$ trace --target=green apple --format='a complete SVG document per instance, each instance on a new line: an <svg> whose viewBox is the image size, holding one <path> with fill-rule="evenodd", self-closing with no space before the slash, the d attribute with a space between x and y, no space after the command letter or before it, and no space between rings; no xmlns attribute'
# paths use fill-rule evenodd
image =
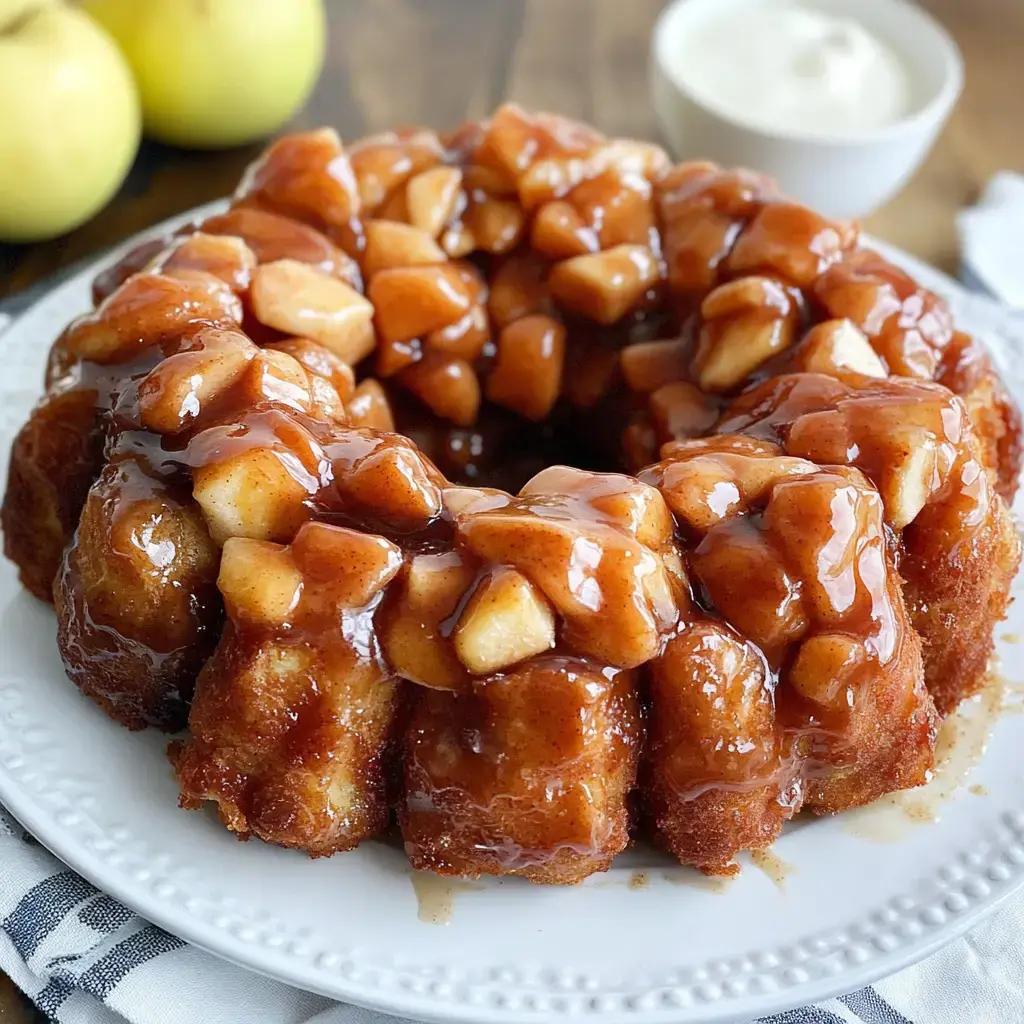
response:
<svg viewBox="0 0 1024 1024"><path fill-rule="evenodd" d="M253 141L273 132L303 105L318 78L323 61L325 28L322 0L86 0L81 6L111 31L132 67L141 96L145 131L154 138L176 145L205 148L225 147Z"/></svg>
<svg viewBox="0 0 1024 1024"><path fill-rule="evenodd" d="M111 198L123 180L137 150L140 133L139 103L130 70L112 39L85 14L56 0L0 0L0 240L11 242L35 241L65 233L89 218Z"/></svg>

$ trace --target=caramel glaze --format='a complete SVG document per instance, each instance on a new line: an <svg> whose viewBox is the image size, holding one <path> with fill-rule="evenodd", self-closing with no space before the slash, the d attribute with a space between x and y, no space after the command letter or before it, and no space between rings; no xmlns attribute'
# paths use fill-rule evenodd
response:
<svg viewBox="0 0 1024 1024"><path fill-rule="evenodd" d="M187 480L154 474L148 461L116 445L102 473L90 490L71 546L67 550L54 590L59 645L69 678L113 717L135 729L150 725L173 729L184 725L195 677L216 644L221 622L221 600L215 584L219 554L193 501ZM130 605L123 602L124 594L134 595Z"/></svg>
<svg viewBox="0 0 1024 1024"><path fill-rule="evenodd" d="M15 440L1 517L7 555L17 562L23 582L39 599L51 600L52 584L64 549L73 532L90 486L101 470L106 420L125 379L153 367L172 348L179 332L194 322L230 323L241 317L241 306L236 296L217 279L179 281L156 274L133 277L96 311L73 322L53 344L47 369L47 392Z"/></svg>
<svg viewBox="0 0 1024 1024"><path fill-rule="evenodd" d="M52 581L85 502L89 487L99 474L110 412L125 382L143 374L173 350L182 332L197 324L242 325L263 344L281 342L286 336L258 322L247 298L255 263L287 258L305 262L360 289L362 282L357 263L317 230L284 217L257 210L236 209L182 229L172 237L143 243L97 277L93 291L99 308L71 324L52 346L46 374L47 394L15 440L2 516L6 554L18 563L23 582L39 598L51 601ZM222 235L229 244L217 252L216 239Z"/></svg>
<svg viewBox="0 0 1024 1024"><path fill-rule="evenodd" d="M729 395L787 370L801 369L798 343L812 325L828 321L846 321L860 331L880 360L879 374L938 381L965 399L981 439L985 463L996 471L1001 495L1012 500L1021 466L1021 417L980 344L954 328L946 304L873 250L858 247L856 226L830 222L806 209L779 199L769 181L745 171L724 171L710 164L684 164L668 172L657 188L669 291L682 320L678 337L657 352L622 353L626 379L649 397L638 422L649 425L647 445L630 457L638 465L656 455L655 443L698 433L700 426L688 433L687 411L694 401L684 401L682 430L673 427L671 407L681 400L665 387L677 381L700 383L705 394ZM717 374L705 375L709 355L722 348L719 361L725 364ZM766 284L759 295L750 279Z"/></svg>
<svg viewBox="0 0 1024 1024"><path fill-rule="evenodd" d="M182 805L198 807L207 799L215 799L223 822L244 837L252 834L320 856L351 848L384 828L388 820L385 755L397 705L397 683L383 664L371 622L384 588L402 566L400 550L382 538L312 521L302 526L289 546L232 537L225 545L220 577L230 621L216 652L200 676L190 718L191 740L172 745L170 753L182 786ZM268 570L285 582L276 605L252 606L250 596Z"/></svg>
<svg viewBox="0 0 1024 1024"><path fill-rule="evenodd" d="M801 806L828 814L923 781L932 761L937 716L974 687L1020 551L997 491L1012 495L1019 459L1019 417L981 348L953 328L942 302L857 242L857 231L780 198L763 176L693 163L672 168L657 146L604 138L587 126L509 106L446 137L418 129L376 136L345 148L330 130L278 140L246 173L229 211L129 256L95 283L99 309L69 327L52 348L45 399L17 439L3 515L6 547L32 591L45 596L55 572L61 648L72 679L126 725L180 726L198 669L187 739L171 747L185 807L213 800L229 829L324 856L383 830L394 802L412 864L447 874L520 874L539 882L575 882L608 865L639 827L704 872L731 873L737 851L766 847ZM636 478L600 470L652 464Z"/></svg>
<svg viewBox="0 0 1024 1024"><path fill-rule="evenodd" d="M607 863L626 841L627 801L637 759L614 751L639 746L638 715L616 702L594 710L599 728L570 699L587 672L635 693L629 670L650 662L652 739L646 767L655 830L681 857L710 871L727 870L737 849L769 843L784 819L804 802L825 812L861 803L891 788L920 782L930 762L935 713L922 683L919 642L908 626L877 493L855 471L824 471L739 437L734 445L755 449L731 469L752 506L722 508L713 487L691 530L689 501L718 463L699 446L650 471L651 483L557 466L541 472L515 498L503 492L450 487L404 437L326 423L298 409L251 402L225 416L235 390L210 401L211 425L200 414L193 430L161 445L161 458L191 469L201 506L210 499L200 474L271 452L297 487L284 512L239 506L281 542L300 523L295 545L314 524L344 521L359 530L332 528L367 543L401 543L410 581L385 600L373 580L362 590L383 599L369 643L333 634L358 665L382 673L416 658L416 642L460 659L459 632L471 629L475 596L499 566L514 573L561 622L553 654L533 656L511 672L438 678L424 671L405 734L406 794L400 815L412 863L452 873L511 872L546 881L574 881ZM287 576L268 556L292 556L278 542L236 539L227 546L256 545L251 581L237 590L233 571L220 570L231 624L199 686L191 718L206 722L204 736L177 750L186 806L213 797L231 828L320 852L346 848L365 834L366 824L325 832L330 841L267 826L264 784L283 748L297 758L306 732L297 723L254 758L235 702L213 714L208 703L227 686L243 704L315 676L305 664L286 671L253 663L256 653L313 651L308 627L290 617L295 600L278 592L278 578ZM692 765L692 746L677 728L662 734L676 700L693 701L685 673L693 671L703 635L724 677L721 701L735 720L755 715L732 745L738 756ZM593 753L546 754L521 688L536 685L562 694L565 717L551 720L553 747L584 742L564 724L583 729ZM416 614L411 588L441 597L454 580L451 599L432 608L438 618L415 639L395 628L401 615ZM305 775L302 787L273 789L275 808L289 796L306 820L353 821L342 798L313 814ZM750 835L734 830L736 799L748 802L753 791L773 815ZM609 804L598 796L588 759L617 766L600 770ZM501 788L516 778L536 778L522 797ZM760 571L756 597L730 589ZM749 653L735 662L733 627L746 636ZM569 760L587 781L565 789ZM423 559L434 559L445 583L424 575ZM704 732L708 721L687 706L686 719ZM681 485L674 470L689 465L696 477ZM590 793L589 814L580 819L579 792ZM433 735L436 721L452 729L452 739ZM530 807L521 825L513 812L524 799ZM803 690L783 703L795 674ZM330 642L331 629L315 632L317 645ZM289 578L304 593L305 571ZM533 786L559 797L536 799ZM240 746L245 772L233 766ZM376 757L387 740L381 727Z"/></svg>
<svg viewBox="0 0 1024 1024"><path fill-rule="evenodd" d="M570 884L609 866L613 856L627 845L630 825L627 798L635 777L642 729L633 673L598 667L594 662L564 654L543 655L512 672L474 681L466 694L424 689L418 694L403 741L405 795L398 811L408 856L415 866L448 875L521 874L535 882Z"/></svg>
<svg viewBox="0 0 1024 1024"><path fill-rule="evenodd" d="M909 624L877 494L858 472L824 470L743 437L725 435L720 439L677 444L670 458L643 472L642 479L659 487L689 541L686 562L694 581L693 602L663 653L652 662L650 741L641 788L658 835L681 860L714 872L729 871L736 850L768 846L797 808L829 813L870 801L885 792L922 782L930 765L936 725L934 706L922 682L920 643Z"/></svg>
<svg viewBox="0 0 1024 1024"><path fill-rule="evenodd" d="M925 641L926 679L938 707L945 714L982 685L993 641L990 624L1005 615L1009 585L1019 564L1020 546L1008 512L983 467L983 455L963 401L938 384L847 376L842 381L821 375L799 374L779 377L749 391L729 405L715 429L727 434L735 431L780 441L787 453L817 462L858 466L877 486L885 503L888 521L903 528L896 550L914 625Z"/></svg>

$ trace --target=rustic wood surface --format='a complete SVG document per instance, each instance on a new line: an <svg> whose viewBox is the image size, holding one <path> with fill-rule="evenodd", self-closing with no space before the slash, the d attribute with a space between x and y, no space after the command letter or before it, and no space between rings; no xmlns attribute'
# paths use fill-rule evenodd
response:
<svg viewBox="0 0 1024 1024"><path fill-rule="evenodd" d="M664 0L329 0L330 38L326 67L313 97L292 127L333 124L348 138L405 123L423 123L443 129L485 114L504 98L584 118L608 132L655 139L658 133L646 98L646 65L649 34ZM946 269L956 270L955 211L973 200L986 178L1001 168L1024 170L1024 57L1024 5L1017 0L923 0L955 36L966 58L967 90L937 146L904 192L867 222L869 230ZM201 154L145 143L121 193L98 216L66 238L40 245L0 247L0 296L11 294L161 219L230 192L243 168L260 147ZM0 974L0 1022L25 1020Z"/></svg>

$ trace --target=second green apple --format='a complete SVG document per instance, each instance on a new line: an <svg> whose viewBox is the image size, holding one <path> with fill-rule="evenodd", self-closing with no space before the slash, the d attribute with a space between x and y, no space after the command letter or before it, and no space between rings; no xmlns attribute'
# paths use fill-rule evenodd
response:
<svg viewBox="0 0 1024 1024"><path fill-rule="evenodd" d="M86 0L81 6L103 24L115 38L132 67L140 95L146 134L161 141L186 147L217 148L243 144L268 135L291 117L306 101L319 75L323 63L325 30L323 0Z"/></svg>

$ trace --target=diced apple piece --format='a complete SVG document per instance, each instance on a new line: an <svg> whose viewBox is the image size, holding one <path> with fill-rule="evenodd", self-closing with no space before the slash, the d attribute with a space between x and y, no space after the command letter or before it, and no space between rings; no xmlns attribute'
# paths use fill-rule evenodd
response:
<svg viewBox="0 0 1024 1024"><path fill-rule="evenodd" d="M654 180L665 174L673 164L665 149L655 144L633 139L612 139L602 149L602 157L605 164L616 168L623 174L639 174L648 179Z"/></svg>
<svg viewBox="0 0 1024 1024"><path fill-rule="evenodd" d="M288 334L307 336L324 345L350 365L354 365L373 350L375 342L373 327L374 309L370 302L347 284L307 264L289 258L261 265L253 276L251 299L255 315L262 323Z"/></svg>
<svg viewBox="0 0 1024 1024"><path fill-rule="evenodd" d="M314 615L325 614L335 622L336 608L359 608L367 606L401 570L404 561L401 549L383 537L322 522L308 522L299 529L289 550L303 576L305 593L313 605L304 610Z"/></svg>
<svg viewBox="0 0 1024 1024"><path fill-rule="evenodd" d="M390 341L386 339L380 339L377 348L375 364L375 372L378 377L385 379L392 377L421 358L423 353L423 345L421 339L416 338L409 341Z"/></svg>
<svg viewBox="0 0 1024 1024"><path fill-rule="evenodd" d="M454 653L450 640L442 631L442 625L454 612L475 578L476 572L457 551L413 556L379 618L379 636L386 658L396 674L425 686L446 689L459 688L469 680L466 671Z"/></svg>
<svg viewBox="0 0 1024 1024"><path fill-rule="evenodd" d="M573 649L621 668L633 668L656 655L662 636L679 618L664 565L657 556L625 532L602 524L566 518L564 510L554 510L551 515L541 515L551 506L542 499L532 503L525 497L526 509L471 510L456 519L456 542L484 561L514 567L543 592L564 620L563 638ZM616 608L616 629L607 629L607 612L611 608Z"/></svg>
<svg viewBox="0 0 1024 1024"><path fill-rule="evenodd" d="M769 278L748 277L721 285L707 296L700 308L704 320L694 364L701 390L713 392L726 392L740 385L753 370L793 343L796 311L792 300L779 282Z"/></svg>
<svg viewBox="0 0 1024 1024"><path fill-rule="evenodd" d="M436 469L409 440L398 436L368 438L365 434L352 431L339 434L335 441L325 446L324 450L333 467L333 480L321 495L321 500L331 506L336 500L340 512L352 505L362 513L368 513L392 530L418 531L427 527L443 511L441 485L444 481Z"/></svg>
<svg viewBox="0 0 1024 1024"><path fill-rule="evenodd" d="M550 303L546 281L546 264L536 257L516 254L505 260L493 275L488 302L488 309L497 326L501 328L527 314L548 312Z"/></svg>
<svg viewBox="0 0 1024 1024"><path fill-rule="evenodd" d="M446 254L429 234L419 228L396 221L372 220L365 224L366 248L363 262L367 277L371 278L381 270L403 267L442 264L447 260Z"/></svg>
<svg viewBox="0 0 1024 1024"><path fill-rule="evenodd" d="M577 256L559 263L551 272L548 281L553 296L560 304L601 324L611 324L619 320L637 305L645 293L658 282L660 274L658 260L649 248L639 245L620 245L606 251Z"/></svg>
<svg viewBox="0 0 1024 1024"><path fill-rule="evenodd" d="M383 388L375 379L367 378L356 387L352 396L347 403L347 411L349 419L353 426L389 432L393 431L395 426L390 404Z"/></svg>
<svg viewBox="0 0 1024 1024"><path fill-rule="evenodd" d="M587 226L579 212L568 202L559 200L544 204L535 214L532 222L530 242L533 249L553 259L560 260L596 251L600 248L595 231Z"/></svg>
<svg viewBox="0 0 1024 1024"><path fill-rule="evenodd" d="M459 426L470 426L475 422L481 401L481 392L478 378L472 367L462 359L447 357L439 353L427 353L423 359L403 371L400 377L402 383L437 415Z"/></svg>
<svg viewBox="0 0 1024 1024"><path fill-rule="evenodd" d="M539 472L520 489L520 496L545 495L565 496L585 504L596 513L599 520L627 531L647 547L657 551L672 538L674 528L670 512L661 493L654 487L623 474L589 472L566 466L551 466Z"/></svg>
<svg viewBox="0 0 1024 1024"><path fill-rule="evenodd" d="M462 184L462 173L458 168L447 166L438 166L422 172L410 178L406 184L405 192L409 223L435 238L454 213Z"/></svg>
<svg viewBox="0 0 1024 1024"><path fill-rule="evenodd" d="M416 130L407 133L386 132L363 138L348 147L349 158L358 186L364 214L372 213L412 175L436 164L443 155L443 148L435 133L428 130Z"/></svg>
<svg viewBox="0 0 1024 1024"><path fill-rule="evenodd" d="M805 460L778 455L770 447L766 453L726 449L732 438L724 437L666 446L664 461L644 471L640 479L658 488L674 513L694 529L704 531L724 520L749 510L750 506L765 501L776 484L785 479L810 475L818 470L814 464Z"/></svg>
<svg viewBox="0 0 1024 1024"><path fill-rule="evenodd" d="M475 235L464 222L459 222L445 229L442 233L440 239L440 246L450 258L457 258L469 255L477 248Z"/></svg>
<svg viewBox="0 0 1024 1024"><path fill-rule="evenodd" d="M810 287L833 264L841 260L844 252L855 245L859 232L858 226L852 222L831 221L795 202L778 201L763 204L747 223L734 244L726 260L726 268L731 276L756 272L777 274L800 288Z"/></svg>
<svg viewBox="0 0 1024 1024"><path fill-rule="evenodd" d="M808 332L801 341L794 355L795 368L804 372L816 372L830 374L845 370L880 379L886 378L887 374L881 359L871 346L866 335L848 319L826 321L817 325Z"/></svg>
<svg viewBox="0 0 1024 1024"><path fill-rule="evenodd" d="M904 456L898 463L888 467L881 489L887 517L894 529L903 529L915 519L931 498L938 476L936 454L932 443L923 442L909 445Z"/></svg>
<svg viewBox="0 0 1024 1024"><path fill-rule="evenodd" d="M194 422L208 403L243 377L259 349L241 332L210 327L198 332L187 348L171 355L158 364L138 386L138 403L141 422L144 427L157 433L172 434Z"/></svg>
<svg viewBox="0 0 1024 1024"><path fill-rule="evenodd" d="M343 402L351 397L355 389L355 376L351 366L326 347L308 338L293 337L265 345L263 350L283 352L295 359L308 371L330 383Z"/></svg>
<svg viewBox="0 0 1024 1024"><path fill-rule="evenodd" d="M514 178L502 171L492 167L480 164L472 164L464 169L464 185L467 191L480 190L491 196L516 196L516 184Z"/></svg>
<svg viewBox="0 0 1024 1024"><path fill-rule="evenodd" d="M685 356L687 344L681 339L670 339L636 343L621 349L620 364L623 376L631 390L642 393L654 392L663 385L681 380L686 374Z"/></svg>
<svg viewBox="0 0 1024 1024"><path fill-rule="evenodd" d="M186 237L159 258L154 269L171 277L181 276L182 272L199 271L210 273L239 293L246 291L250 286L252 274L257 264L256 256L242 238L225 235L205 234L200 230Z"/></svg>
<svg viewBox="0 0 1024 1024"><path fill-rule="evenodd" d="M460 617L453 636L455 650L459 658L469 671L477 675L484 675L499 671L554 647L556 638L554 613L548 601L517 571L500 566L478 585Z"/></svg>
<svg viewBox="0 0 1024 1024"><path fill-rule="evenodd" d="M480 511L489 509L506 507L510 501L510 495L498 489L463 486L450 486L442 489L442 496L445 508L453 518L457 517L469 511Z"/></svg>
<svg viewBox="0 0 1024 1024"><path fill-rule="evenodd" d="M309 411L312 399L309 374L296 359L284 352L268 349L260 352L252 362L243 384L240 402L248 407L261 402L284 406L302 412ZM335 394L333 405L340 404Z"/></svg>
<svg viewBox="0 0 1024 1024"><path fill-rule="evenodd" d="M547 417L560 395L565 352L565 329L559 322L542 313L517 319L502 330L498 340L497 357L487 382L487 397L497 404L507 407L531 420L540 421Z"/></svg>
<svg viewBox="0 0 1024 1024"><path fill-rule="evenodd" d="M424 341L427 348L472 362L478 358L490 337L490 324L485 308L480 305L473 305L467 313L458 321L428 335Z"/></svg>
<svg viewBox="0 0 1024 1024"><path fill-rule="evenodd" d="M675 381L661 386L650 395L647 405L661 438L684 439L701 435L715 423L719 414L719 409L713 397L706 395L693 385L685 381Z"/></svg>
<svg viewBox="0 0 1024 1024"><path fill-rule="evenodd" d="M215 542L222 544L230 537L244 537L252 539L288 541L310 514L303 502L316 491L316 482L297 469L286 453L256 448L220 462L193 468L193 495L202 509Z"/></svg>
<svg viewBox="0 0 1024 1024"><path fill-rule="evenodd" d="M473 304L469 290L455 268L445 265L441 266L404 267L382 270L372 278L369 288L369 297L376 311L376 321L382 337L388 341L408 341L441 329L461 319Z"/></svg>
<svg viewBox="0 0 1024 1024"><path fill-rule="evenodd" d="M352 287L361 290L362 282L358 266L354 260L335 245L322 233L299 221L263 210L240 207L204 220L200 226L202 231L212 235L236 236L244 241L254 253L258 263L268 263L287 258L310 264L349 283Z"/></svg>
<svg viewBox="0 0 1024 1024"><path fill-rule="evenodd" d="M516 246L522 237L525 221L522 209L517 202L489 197L474 203L466 214L467 226L473 237L474 247L492 254L501 254L509 251Z"/></svg>
<svg viewBox="0 0 1024 1024"><path fill-rule="evenodd" d="M286 136L276 141L247 169L235 194L235 200L273 209L300 220L320 221L342 229L359 213L359 193L352 169L337 132L331 128L320 128Z"/></svg>
<svg viewBox="0 0 1024 1024"><path fill-rule="evenodd" d="M234 621L246 621L259 626L278 627L285 623L297 607L302 591L302 575L295 564L288 549L276 543L239 537L233 537L226 540L223 548L218 579L218 586L226 602L229 614Z"/></svg>

